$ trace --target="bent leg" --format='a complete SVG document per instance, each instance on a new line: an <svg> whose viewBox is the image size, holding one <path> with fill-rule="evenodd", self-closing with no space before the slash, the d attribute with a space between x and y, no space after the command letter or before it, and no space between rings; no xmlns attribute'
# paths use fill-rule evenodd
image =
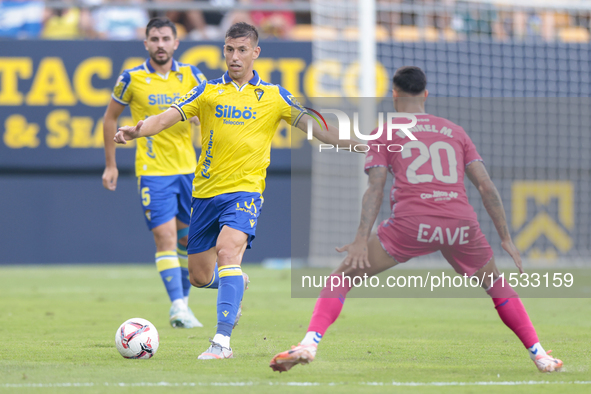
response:
<svg viewBox="0 0 591 394"><path fill-rule="evenodd" d="M535 364L539 371L544 372L549 372L560 371L563 365L562 361L547 354L539 342L537 334L521 300L517 294L504 279L504 277L499 277L499 273L493 258L485 266L474 275L483 275L488 276L487 281L483 286L492 299L499 315L502 321L516 334L528 351L529 356ZM493 278L492 282L489 280L491 274Z"/></svg>
<svg viewBox="0 0 591 394"><path fill-rule="evenodd" d="M201 198L193 198L191 205L192 214L190 217L190 224L187 239L188 267L190 283L195 287L214 288L218 288L218 279L216 265L216 250L215 246L220 232L218 219L220 214L213 198L199 199Z"/></svg>
<svg viewBox="0 0 591 394"><path fill-rule="evenodd" d="M213 247L208 250L198 253L188 255L188 268L190 281L193 286L203 288L213 288L212 286L213 282L217 280L217 275L215 267L216 265L216 248Z"/></svg>
<svg viewBox="0 0 591 394"><path fill-rule="evenodd" d="M526 348L530 348L539 342L537 334L521 300L513 288L500 276L493 257L485 266L474 274L479 278L485 277L483 287L490 296L501 319L518 337ZM490 279L492 275L493 280Z"/></svg>
<svg viewBox="0 0 591 394"><path fill-rule="evenodd" d="M376 275L398 264L395 260L386 253L381 244L376 233L372 233L368 241L368 258L370 263L370 267L360 268L353 268L349 265L343 263L336 269L332 272L331 276L335 275L341 278L349 279L342 282L339 286L332 289L328 285L322 290L316 303L308 329L308 333L305 339L302 343L308 343L311 339L317 344L329 326L333 324L341 313L344 303L347 294L351 288L351 284L354 277L366 275L371 276Z"/></svg>
<svg viewBox="0 0 591 394"><path fill-rule="evenodd" d="M274 371L287 371L297 364L306 364L314 360L317 350L317 346L328 327L336 321L343 307L346 295L351 287L351 282L346 281L331 291L329 286L322 290L316 303L308 331L300 344L287 351L275 355L269 364ZM377 234L373 233L368 240L368 258L370 266L362 269L358 268L353 268L343 262L331 275L348 278L352 281L353 277L366 275L372 276L398 264L395 260L386 253L379 240Z"/></svg>

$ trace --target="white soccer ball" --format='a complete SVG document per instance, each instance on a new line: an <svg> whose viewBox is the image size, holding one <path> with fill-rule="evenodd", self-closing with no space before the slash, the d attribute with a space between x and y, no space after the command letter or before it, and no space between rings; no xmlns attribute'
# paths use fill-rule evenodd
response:
<svg viewBox="0 0 591 394"><path fill-rule="evenodd" d="M124 358L135 359L147 359L152 357L157 351L159 344L159 335L154 325L145 319L139 318L133 318L124 322L117 330L115 337L115 341L117 349Z"/></svg>

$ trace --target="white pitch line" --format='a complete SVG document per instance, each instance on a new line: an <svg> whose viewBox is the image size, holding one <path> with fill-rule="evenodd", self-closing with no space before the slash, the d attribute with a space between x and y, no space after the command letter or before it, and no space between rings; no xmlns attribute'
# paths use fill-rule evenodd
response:
<svg viewBox="0 0 591 394"><path fill-rule="evenodd" d="M64 387L92 387L96 386L127 387L154 387L207 386L211 387L220 386L264 386L268 385L273 386L329 386L344 385L344 382L335 383L303 382L270 382L266 383L260 382L213 382L209 383L197 382L165 382L113 383L109 382L99 383L65 382L67 383L24 383L12 384L10 383L0 384L1 388L41 388ZM473 382L366 382L351 383L353 384L372 386L463 386L506 386L529 385L568 385L572 384L579 385L591 385L591 381L533 381L501 381L497 382L493 381Z"/></svg>
<svg viewBox="0 0 591 394"><path fill-rule="evenodd" d="M495 386L520 385L531 385L554 384L581 384L586 385L591 384L591 381L497 381L499 382L491 381L486 382L425 382L427 383L419 382L392 382L391 385L396 386L488 386L486 385ZM375 385L381 385L383 384L376 381ZM372 385L375 383L361 383L364 384ZM390 383L385 383L384 385L390 385Z"/></svg>

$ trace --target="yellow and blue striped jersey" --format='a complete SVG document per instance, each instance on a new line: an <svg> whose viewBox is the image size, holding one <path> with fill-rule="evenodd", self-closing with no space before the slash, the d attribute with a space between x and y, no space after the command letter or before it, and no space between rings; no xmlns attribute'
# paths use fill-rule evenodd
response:
<svg viewBox="0 0 591 394"><path fill-rule="evenodd" d="M172 70L166 75L159 75L151 65L149 59L141 65L132 69L126 70L120 75L113 90L112 96L114 100L123 105L129 105L134 123L153 115L156 115L167 109L184 93L205 81L205 77L197 67L186 64L180 63L173 59ZM137 140L136 159L136 176L153 175L161 176L192 173L195 169L197 161L195 151L192 143L190 123L179 123L154 136Z"/></svg>
<svg viewBox="0 0 591 394"><path fill-rule="evenodd" d="M173 104L184 120L197 115L201 121L202 149L193 184L193 196L199 198L208 198L225 193L242 192L262 193L265 188L266 169L270 163L271 141L282 118L291 125L296 125L306 110L281 86L263 82L255 70L253 78L242 86L233 81L227 72L220 78L202 83Z"/></svg>

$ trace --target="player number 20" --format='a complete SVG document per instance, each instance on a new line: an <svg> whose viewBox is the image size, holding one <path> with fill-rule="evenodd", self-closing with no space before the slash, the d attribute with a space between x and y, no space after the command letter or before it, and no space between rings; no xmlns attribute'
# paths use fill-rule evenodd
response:
<svg viewBox="0 0 591 394"><path fill-rule="evenodd" d="M151 200L148 187L145 187L141 189L141 194L142 202L143 206L147 206L150 204Z"/></svg>
<svg viewBox="0 0 591 394"><path fill-rule="evenodd" d="M449 143L442 141L438 141L432 144L428 147L422 141L410 141L404 145L401 153L403 158L408 158L412 156L412 149L415 148L419 150L419 155L408 167L406 173L407 178L410 183L415 184L427 182L431 182L434 176L438 180L444 183L453 184L458 181L457 164L456 154L454 149ZM449 166L449 175L444 175L441 161L440 150L446 150ZM417 170L429 160L431 158L431 164L434 175L426 174L417 175Z"/></svg>

